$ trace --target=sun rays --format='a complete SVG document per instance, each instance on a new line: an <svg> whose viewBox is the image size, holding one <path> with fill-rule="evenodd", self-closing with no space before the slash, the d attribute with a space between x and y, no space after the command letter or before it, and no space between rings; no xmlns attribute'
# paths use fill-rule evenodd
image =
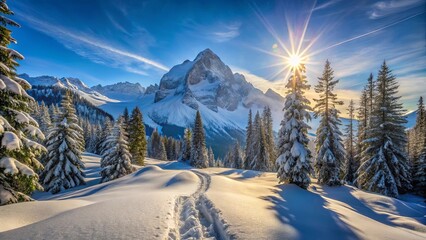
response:
<svg viewBox="0 0 426 240"><path fill-rule="evenodd" d="M293 71L298 69L302 65L312 68L314 66L322 63L313 61L314 57L331 49L342 45L368 36L381 31L398 24L425 13L425 11L407 17L375 29L334 43L319 47L317 44L321 37L328 34L328 32L334 30L332 26L336 25L339 19L318 31L314 34L308 34L308 28L316 6L316 1L314 1L305 12L302 22L300 19L290 17L290 13L283 9L283 24L282 28L287 30L286 34L280 34L276 27L271 24L266 17L254 3L252 9L254 13L265 28L273 38L275 42L270 49L264 49L253 46L248 46L255 50L274 57L278 61L262 67L275 69L277 70L267 77L270 81L275 82L288 79L290 75Z"/></svg>

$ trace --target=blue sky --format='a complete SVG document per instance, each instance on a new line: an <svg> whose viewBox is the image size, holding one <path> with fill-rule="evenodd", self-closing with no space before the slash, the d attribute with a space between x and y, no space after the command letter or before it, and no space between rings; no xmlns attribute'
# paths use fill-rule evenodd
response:
<svg viewBox="0 0 426 240"><path fill-rule="evenodd" d="M280 1L208 1L200 0L196 1L80 0L68 1L46 0L22 0L7 2L15 14L14 19L22 25L20 29L14 29L13 36L19 41L14 47L26 57L17 71L35 76L41 75L68 76L80 78L90 86L100 83L104 85L121 81L139 82L144 86L158 82L169 68L188 59L192 60L202 49L211 48L233 71L245 74L247 79L263 91L270 87L282 93L287 70L283 70L283 60L281 56L286 55L283 47L291 48L291 38L297 47L301 41L301 50L311 46L306 52L309 56L306 66L309 82L314 85L321 73L325 60L329 59L335 71L335 76L341 80L338 89L339 96L346 101L352 98L358 101L359 93L371 72L376 75L379 67L385 59L400 81L400 88L406 108L413 110L419 96L426 93L426 0L383 0L379 1L347 0L313 1L284 0ZM312 89L309 94L315 96Z"/></svg>

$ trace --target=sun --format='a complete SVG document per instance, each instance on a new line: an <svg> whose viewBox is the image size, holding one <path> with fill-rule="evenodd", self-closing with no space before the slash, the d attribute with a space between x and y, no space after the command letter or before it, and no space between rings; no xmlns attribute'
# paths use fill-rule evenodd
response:
<svg viewBox="0 0 426 240"><path fill-rule="evenodd" d="M302 60L301 56L295 54L290 56L289 55L287 62L288 60L288 64L293 68L298 68L302 61Z"/></svg>

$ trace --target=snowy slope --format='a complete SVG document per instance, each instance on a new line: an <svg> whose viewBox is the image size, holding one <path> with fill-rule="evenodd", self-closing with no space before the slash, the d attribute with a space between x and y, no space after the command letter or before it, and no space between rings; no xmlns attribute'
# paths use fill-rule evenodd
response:
<svg viewBox="0 0 426 240"><path fill-rule="evenodd" d="M172 216L174 209L174 199L179 195L190 194L196 190L198 177L190 173L181 173L181 171L164 171L155 165L139 170L133 174L107 183L93 185L79 190L72 189L64 193L52 196L49 192L35 196L40 199L52 199L43 201L21 203L2 207L0 213L0 239L165 239L171 226L174 225ZM84 161L97 159L99 165L99 158L92 155L84 155Z"/></svg>
<svg viewBox="0 0 426 240"><path fill-rule="evenodd" d="M132 174L117 180L101 184L96 184L99 179L97 174L99 161L98 156L85 154L84 161L89 165L86 171L90 180L87 186L77 189L72 189L60 194L41 193L34 195L39 201L2 206L0 213L0 239L199 239L213 237L217 239L393 239L426 239L425 199L401 196L401 200L361 191L349 186L333 187L323 187L316 184L311 185L308 191L291 184L277 185L276 173L270 173L222 168L212 168L201 170L196 170L182 163L147 159L149 165Z"/></svg>
<svg viewBox="0 0 426 240"><path fill-rule="evenodd" d="M36 86L55 86L55 87L68 89L79 95L91 103L96 106L102 105L111 102L119 102L118 100L112 99L103 95L96 91L91 89L83 82L79 79L70 77L66 78L65 77L61 78L57 78L52 76L47 76L31 77L26 74L22 74L18 76L28 81L31 85Z"/></svg>

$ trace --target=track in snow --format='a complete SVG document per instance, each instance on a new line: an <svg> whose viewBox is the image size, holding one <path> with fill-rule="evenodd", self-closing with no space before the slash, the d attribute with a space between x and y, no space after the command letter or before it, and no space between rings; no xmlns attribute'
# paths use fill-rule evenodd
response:
<svg viewBox="0 0 426 240"><path fill-rule="evenodd" d="M168 237L170 239L176 240L191 239L207 239L228 240L235 239L235 237L227 232L228 224L222 219L220 211L214 208L213 203L205 196L205 192L210 188L211 177L207 174L194 170L191 171L200 178L200 183L196 191L189 196L181 196L176 199L175 208L175 228L170 231Z"/></svg>

